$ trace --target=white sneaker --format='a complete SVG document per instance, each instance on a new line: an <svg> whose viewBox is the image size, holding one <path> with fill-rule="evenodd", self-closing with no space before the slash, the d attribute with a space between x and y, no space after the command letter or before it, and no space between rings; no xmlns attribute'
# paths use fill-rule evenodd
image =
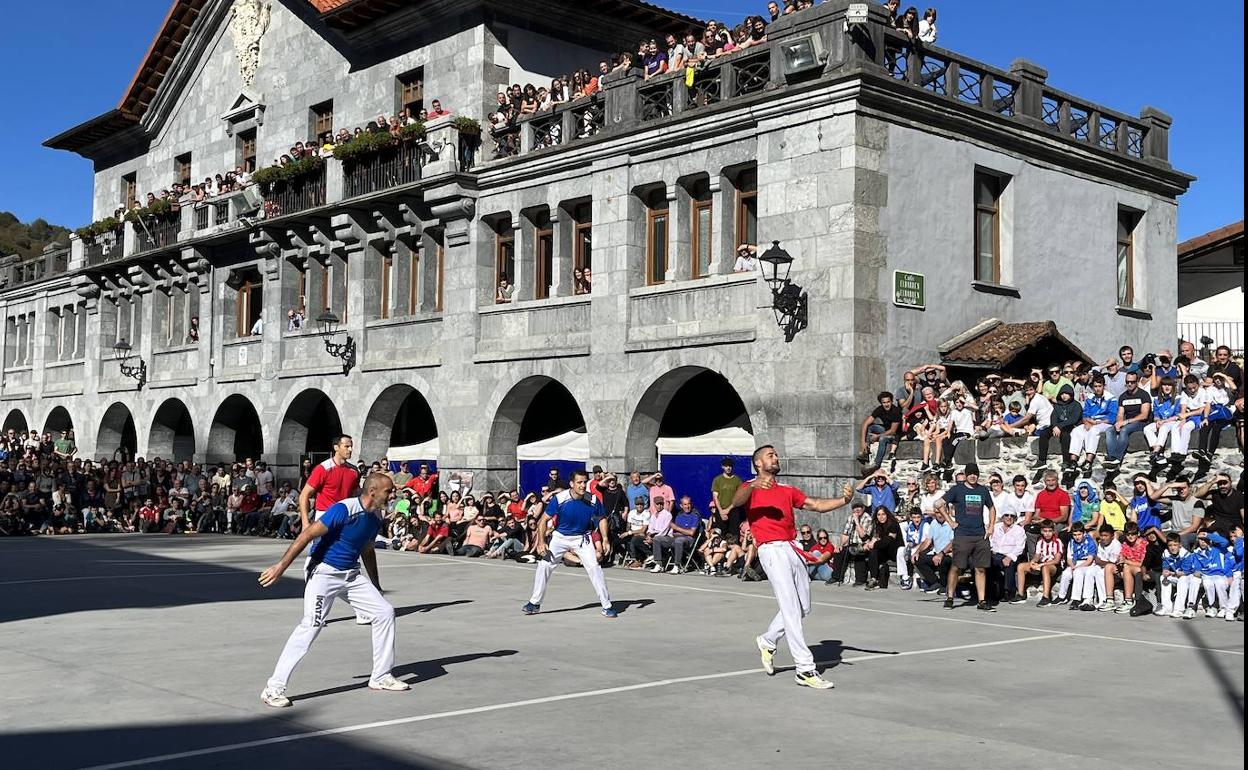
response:
<svg viewBox="0 0 1248 770"><path fill-rule="evenodd" d="M673 563L668 571L671 574L682 574L683 572L682 568L677 564Z"/></svg>
<svg viewBox="0 0 1248 770"><path fill-rule="evenodd" d="M1182 617L1184 619L1192 619L1196 617L1196 613L1194 608L1189 607L1183 612Z"/></svg>
<svg viewBox="0 0 1248 770"><path fill-rule="evenodd" d="M1155 607L1152 614L1162 617L1167 616L1169 613L1161 607Z"/></svg>
<svg viewBox="0 0 1248 770"><path fill-rule="evenodd" d="M814 670L809 672L795 672L795 682L800 686L808 687L821 690L833 689L833 682L824 679Z"/></svg>
<svg viewBox="0 0 1248 770"><path fill-rule="evenodd" d="M1177 608L1168 614L1170 618L1178 619L1183 617L1183 610L1181 609Z"/></svg>
<svg viewBox="0 0 1248 770"><path fill-rule="evenodd" d="M274 708L283 708L292 706L289 698L285 696L285 689L267 687L260 693L260 699L264 704Z"/></svg>
<svg viewBox="0 0 1248 770"><path fill-rule="evenodd" d="M1215 618L1219 616L1218 612L1214 607L1210 606L1205 608L1205 618Z"/></svg>
<svg viewBox="0 0 1248 770"><path fill-rule="evenodd" d="M663 572L663 567L657 563L648 571L653 574L657 574Z"/></svg>
<svg viewBox="0 0 1248 770"><path fill-rule="evenodd" d="M358 625L369 625L372 623L372 619L366 616L361 615L357 615L354 622Z"/></svg>
<svg viewBox="0 0 1248 770"><path fill-rule="evenodd" d="M1232 610L1228 608L1223 611L1220 616L1225 620L1230 621L1234 621L1234 615Z"/></svg>
<svg viewBox="0 0 1248 770"><path fill-rule="evenodd" d="M400 691L410 690L410 685L403 681L396 679L392 674L387 674L379 678L368 681L368 687L373 690Z"/></svg>
<svg viewBox="0 0 1248 770"><path fill-rule="evenodd" d="M768 647L760 634L756 639L756 644L760 652L762 667L766 674L770 675L774 675L774 656L775 650Z"/></svg>
<svg viewBox="0 0 1248 770"><path fill-rule="evenodd" d="M1115 605L1113 601L1109 599L1104 599L1097 607L1097 611L1112 611L1115 609Z"/></svg>

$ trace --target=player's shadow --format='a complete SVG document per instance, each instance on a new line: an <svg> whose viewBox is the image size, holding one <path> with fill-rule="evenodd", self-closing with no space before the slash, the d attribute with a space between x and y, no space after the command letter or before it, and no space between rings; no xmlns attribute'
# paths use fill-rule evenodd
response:
<svg viewBox="0 0 1248 770"><path fill-rule="evenodd" d="M423 604L405 606L405 607L395 607L395 619L400 618L411 614L432 612L432 611L452 606L472 603L473 600L467 599L460 599L452 601ZM334 618L326 622L326 625L354 619L354 615Z"/></svg>
<svg viewBox="0 0 1248 770"><path fill-rule="evenodd" d="M392 669L392 674L397 678L413 684L426 682L449 674L447 666L489 658L507 657L517 654L517 649L503 649L490 652L469 653L400 665ZM367 687L368 674L355 677L359 682L302 694L292 695L292 700L300 701L357 690Z"/></svg>
<svg viewBox="0 0 1248 770"><path fill-rule="evenodd" d="M623 614L631 607L644 608L654 604L656 600L650 599L642 599L638 600L613 600L613 607L618 614ZM552 614L583 611L591 609L600 609L601 605L596 602L574 607L570 607L544 611L541 614L545 615Z"/></svg>
<svg viewBox="0 0 1248 770"><path fill-rule="evenodd" d="M867 649L844 644L839 640L824 640L810 647L813 657L820 668L827 670L840 665L846 651L855 652L870 655L899 655L899 651L890 651Z"/></svg>

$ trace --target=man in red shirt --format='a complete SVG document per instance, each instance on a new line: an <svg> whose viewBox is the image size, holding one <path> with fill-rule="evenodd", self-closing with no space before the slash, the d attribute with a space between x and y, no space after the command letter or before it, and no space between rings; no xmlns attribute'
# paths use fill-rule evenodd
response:
<svg viewBox="0 0 1248 770"><path fill-rule="evenodd" d="M419 473L408 481L406 487L412 489L416 494L418 498L427 498L433 493L438 481L438 473L431 473L428 465L422 463L419 467Z"/></svg>
<svg viewBox="0 0 1248 770"><path fill-rule="evenodd" d="M774 674L774 653L781 637L786 637L797 668L795 680L798 685L821 689L831 689L833 684L819 675L811 652L803 637L802 618L811 612L810 581L805 559L799 555L794 509L825 513L838 509L852 501L853 488L846 483L841 499L808 498L800 489L778 483L776 476L780 471L780 459L773 445L764 445L753 452L752 463L757 476L740 487L733 498L732 507L747 506L746 515L757 546L758 558L779 604L779 611L764 634L756 638L764 671L769 675Z"/></svg>
<svg viewBox="0 0 1248 770"><path fill-rule="evenodd" d="M160 512L159 508L155 505L153 500L149 498L145 500L144 506L140 509L138 514L139 518L142 521L141 532L156 532L159 528Z"/></svg>
<svg viewBox="0 0 1248 770"><path fill-rule="evenodd" d="M1036 493L1035 508L1036 514L1043 521L1052 521L1059 534L1068 527L1072 503L1069 494L1058 486L1058 475L1054 470L1049 470L1044 473L1044 488Z"/></svg>
<svg viewBox="0 0 1248 770"><path fill-rule="evenodd" d="M590 494L595 495L601 502L604 496L601 488L603 485L605 472L601 465L595 465L592 469L592 476L588 484L587 488Z"/></svg>
<svg viewBox="0 0 1248 770"><path fill-rule="evenodd" d="M301 491L298 503L303 532L333 505L358 493L360 475L357 468L349 461L353 452L353 440L350 436L343 434L336 437L333 443L331 457L313 468L308 480ZM356 623L363 625L368 624L372 620L356 611ZM309 516L309 506L314 497L314 508ZM309 562L305 560L305 575Z"/></svg>

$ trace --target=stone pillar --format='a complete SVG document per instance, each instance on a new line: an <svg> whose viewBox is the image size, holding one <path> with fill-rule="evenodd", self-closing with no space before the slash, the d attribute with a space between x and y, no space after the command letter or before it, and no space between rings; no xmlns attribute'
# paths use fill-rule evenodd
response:
<svg viewBox="0 0 1248 770"><path fill-rule="evenodd" d="M571 212L567 209L556 204L551 206L553 234L553 251L550 296L554 297L571 296L574 292L572 274L574 258L574 238L576 224Z"/></svg>
<svg viewBox="0 0 1248 770"><path fill-rule="evenodd" d="M282 353L282 338L285 327L285 312L280 303L280 257L275 253L269 253L258 266L262 282L262 303L261 316L263 320L261 351L261 376L266 379L272 379L281 367Z"/></svg>
<svg viewBox="0 0 1248 770"><path fill-rule="evenodd" d="M711 260L707 272L712 275L730 273L735 262L736 245L734 236L736 192L729 179L722 173L712 174L709 180L709 188L711 193L713 226L711 244Z"/></svg>
<svg viewBox="0 0 1248 770"><path fill-rule="evenodd" d="M1146 133L1144 140L1143 154L1145 159L1157 162L1169 167L1168 152L1168 133L1172 123L1172 116L1148 105L1140 111L1140 116L1146 127Z"/></svg>
<svg viewBox="0 0 1248 770"><path fill-rule="evenodd" d="M416 309L410 306L410 282L412 278L412 250L409 244L403 240L395 241L393 252L394 256L391 272L391 291L390 316L395 317L414 314Z"/></svg>
<svg viewBox="0 0 1248 770"><path fill-rule="evenodd" d="M419 258L418 292L417 296L420 313L433 313L437 311L438 264L438 254L441 243L442 234L426 227L422 234L420 260Z"/></svg>
<svg viewBox="0 0 1248 770"><path fill-rule="evenodd" d="M678 183L666 185L665 195L668 202L668 262L665 277L666 282L686 280L692 277L692 247L690 242L691 228L691 199L686 187Z"/></svg>
<svg viewBox="0 0 1248 770"><path fill-rule="evenodd" d="M149 276L133 274L139 268L132 268L131 278L135 289L134 298L137 303L133 333L134 339L130 341L133 354L145 361L150 370L153 360L152 355L155 344L155 305L153 293L155 285Z"/></svg>
<svg viewBox="0 0 1248 770"><path fill-rule="evenodd" d="M52 315L49 311L46 295L36 299L35 304L36 310L31 314L32 322L30 331L33 342L31 346L31 394L42 394L44 379L44 367L48 361L55 361L55 328Z"/></svg>
<svg viewBox="0 0 1248 770"><path fill-rule="evenodd" d="M1013 60L1009 71L1020 79L1020 84L1016 98L1016 115L1027 123L1037 127L1043 126L1043 90L1048 74L1046 68L1022 58Z"/></svg>
<svg viewBox="0 0 1248 770"><path fill-rule="evenodd" d="M511 224L514 236L515 269L513 301L531 300L535 297L536 275L536 248L535 237L536 229L531 218L520 214L514 214Z"/></svg>

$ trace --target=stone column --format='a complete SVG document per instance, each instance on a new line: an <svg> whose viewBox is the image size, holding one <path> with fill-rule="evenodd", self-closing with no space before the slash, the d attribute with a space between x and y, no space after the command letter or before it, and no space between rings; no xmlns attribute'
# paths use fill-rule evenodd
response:
<svg viewBox="0 0 1248 770"><path fill-rule="evenodd" d="M574 291L572 276L574 257L574 239L576 223L570 211L556 204L551 206L553 234L552 242L553 246L552 268L550 297L571 296Z"/></svg>
<svg viewBox="0 0 1248 770"><path fill-rule="evenodd" d="M515 272L515 283L512 301L532 300L535 296L536 276L536 252L535 235L536 229L531 218L520 214L514 214L511 224L514 236Z"/></svg>
<svg viewBox="0 0 1248 770"><path fill-rule="evenodd" d="M666 282L686 280L692 277L692 249L689 236L691 235L691 199L686 186L677 183L667 185L665 193L668 204L668 262L665 277Z"/></svg>
<svg viewBox="0 0 1248 770"><path fill-rule="evenodd" d="M33 342L31 346L31 393L40 395L43 390L45 364L49 361L55 361L55 327L52 323L52 315L49 311L46 295L38 298L35 303L36 309L32 315L32 327L30 331Z"/></svg>
<svg viewBox="0 0 1248 770"><path fill-rule="evenodd" d="M393 252L394 256L391 274L391 291L390 316L395 317L415 314L415 309L410 306L410 288L412 261L412 250L407 242L401 240L395 242Z"/></svg>
<svg viewBox="0 0 1248 770"><path fill-rule="evenodd" d="M730 273L735 262L736 245L734 236L736 192L729 179L724 174L713 174L708 181L712 203L712 219L711 258L707 273L712 275Z"/></svg>
<svg viewBox="0 0 1248 770"><path fill-rule="evenodd" d="M1025 122L1036 127L1043 127L1043 91L1048 74L1047 70L1039 65L1024 59L1016 59L1011 63L1010 72L1018 77L1020 81L1017 97L1016 115Z"/></svg>

